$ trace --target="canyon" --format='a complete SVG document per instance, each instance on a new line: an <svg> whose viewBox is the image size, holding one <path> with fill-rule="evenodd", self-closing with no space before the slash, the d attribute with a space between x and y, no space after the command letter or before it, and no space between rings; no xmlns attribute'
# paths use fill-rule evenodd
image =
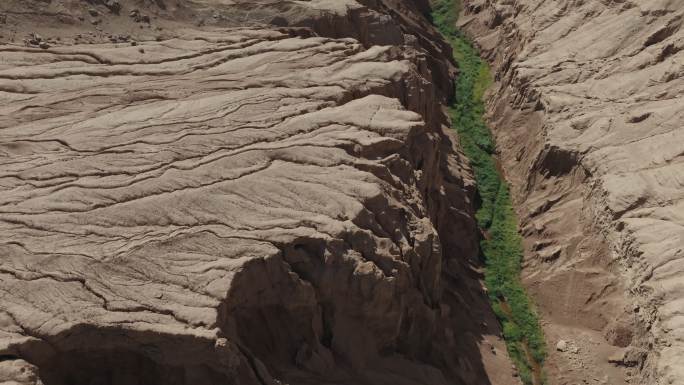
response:
<svg viewBox="0 0 684 385"><path fill-rule="evenodd" d="M461 2L417 0L3 0L0 11L0 383L16 385L295 384L503 385L534 384L684 384L684 111L684 9L678 0L465 0ZM510 196L520 235L522 266L511 266L529 295L530 317L539 317L545 343L534 380L525 375L534 362L520 361L506 325L506 297L497 305L491 284L492 259L482 254L494 233L483 227L479 212L486 203L484 187L452 109L461 102L458 83L468 75L460 50L437 23L435 7L446 4L464 44L482 55L493 81L481 97L496 146L493 159Z"/></svg>
<svg viewBox="0 0 684 385"><path fill-rule="evenodd" d="M483 56L491 63L495 79L487 97L488 120L495 136L502 165L511 186L525 244L523 279L547 324L544 328L550 345L547 367L550 383L575 383L584 377L613 384L678 384L684 382L684 305L682 301L684 262L684 128L684 30L682 26L683 7L680 1L467 1L463 1L459 25L476 43ZM554 349L556 341L574 340L581 354L572 354ZM619 371L609 361L629 369Z"/></svg>

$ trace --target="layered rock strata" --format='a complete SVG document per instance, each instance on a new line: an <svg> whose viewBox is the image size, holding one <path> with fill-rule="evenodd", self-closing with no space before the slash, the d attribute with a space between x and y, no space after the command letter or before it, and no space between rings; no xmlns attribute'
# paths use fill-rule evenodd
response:
<svg viewBox="0 0 684 385"><path fill-rule="evenodd" d="M494 320L479 282L476 226L472 217L474 189L468 168L446 129L440 103L449 97L450 86L435 87L453 76L453 66L442 57L446 47L419 14L419 4L386 1L364 5L349 1L271 2L189 2L185 5L120 1L113 15L110 2L8 2L1 6L11 30L28 37L25 43L14 37L0 47L0 235L0 380L24 384L324 384L482 384L515 382ZM93 34L73 33L83 28L84 11L96 16ZM48 47L35 46L28 40L47 41ZM344 31L369 32L348 37Z"/></svg>
<svg viewBox="0 0 684 385"><path fill-rule="evenodd" d="M684 268L684 76L684 10L679 1L656 0L638 1L495 1L465 0L460 23L493 66L495 84L489 95L489 120L495 132L503 167L513 187L526 240L524 278L546 320L550 346L562 337L576 338L580 353L551 352L548 368L552 384L606 380L610 383L684 384L684 305L682 301ZM613 366L631 367L624 371Z"/></svg>

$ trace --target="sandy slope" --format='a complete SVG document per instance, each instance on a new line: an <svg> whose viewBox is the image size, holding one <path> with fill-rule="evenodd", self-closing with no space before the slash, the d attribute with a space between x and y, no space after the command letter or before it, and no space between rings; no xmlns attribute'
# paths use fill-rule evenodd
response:
<svg viewBox="0 0 684 385"><path fill-rule="evenodd" d="M640 1L466 1L461 22L493 65L497 81L490 95L490 116L508 176L515 188L527 241L525 278L548 322L547 332L552 346L561 338L573 338L584 346L582 355L554 352L550 361L553 383L571 383L581 380L612 383L677 384L684 382L684 305L682 301L684 266L684 33L682 26L684 11L681 1L656 0ZM608 359L629 368L621 374Z"/></svg>

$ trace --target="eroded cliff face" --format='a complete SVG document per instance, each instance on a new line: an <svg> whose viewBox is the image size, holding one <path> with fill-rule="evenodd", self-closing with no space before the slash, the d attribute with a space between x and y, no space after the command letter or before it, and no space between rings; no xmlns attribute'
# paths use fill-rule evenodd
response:
<svg viewBox="0 0 684 385"><path fill-rule="evenodd" d="M489 94L489 120L494 130L503 167L512 185L526 241L524 279L542 313L551 350L546 370L551 384L596 383L682 384L684 380L684 321L683 315L684 233L684 37L682 2L674 0L617 1L465 0L460 22L492 65L496 81Z"/></svg>
<svg viewBox="0 0 684 385"><path fill-rule="evenodd" d="M3 25L0 68L0 294L0 381L28 384L322 384L510 384L516 382L479 280L476 225L473 219L474 188L469 169L447 129L441 107L450 94L453 72L449 49L422 16L425 2L376 1L152 2L148 1L4 1L0 6Z"/></svg>

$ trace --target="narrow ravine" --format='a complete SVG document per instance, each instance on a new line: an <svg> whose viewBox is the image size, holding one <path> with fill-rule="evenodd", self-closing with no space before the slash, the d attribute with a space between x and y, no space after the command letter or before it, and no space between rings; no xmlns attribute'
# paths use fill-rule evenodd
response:
<svg viewBox="0 0 684 385"><path fill-rule="evenodd" d="M455 99L449 107L453 127L459 134L464 152L470 160L475 176L481 201L477 214L478 223L485 235L481 242L482 257L485 262L485 281L493 309L501 323L509 354L517 368L524 384L540 385L545 382L542 366L545 356L545 345L543 335L536 312L520 281L520 272L523 253L522 240L519 234L517 218L511 202L508 185L498 166L494 139L483 118L485 110L483 95L491 80L488 66L465 36L456 27L459 3L455 0L434 0L432 20L453 48L455 60L460 70L456 85Z"/></svg>

